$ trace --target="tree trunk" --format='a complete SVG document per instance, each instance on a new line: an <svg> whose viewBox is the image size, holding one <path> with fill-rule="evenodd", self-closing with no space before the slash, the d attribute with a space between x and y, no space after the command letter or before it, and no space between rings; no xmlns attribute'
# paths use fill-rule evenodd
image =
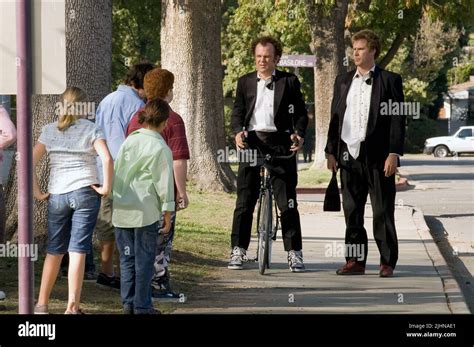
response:
<svg viewBox="0 0 474 347"><path fill-rule="evenodd" d="M225 148L224 131L223 92L222 87L223 71L221 63L221 23L220 0L191 1L163 0L162 5L161 47L162 67L171 71L175 76L173 109L182 116L185 122L191 157L189 169L189 175L200 189L232 191L235 186L235 176L227 163L219 163L217 159L218 151Z"/></svg>
<svg viewBox="0 0 474 347"><path fill-rule="evenodd" d="M385 69L388 64L392 61L399 49L402 45L404 41L405 37L405 33L398 33L393 42L391 46L385 55L380 61L378 65L380 68Z"/></svg>
<svg viewBox="0 0 474 347"><path fill-rule="evenodd" d="M111 80L112 32L112 0L66 0L66 51L67 85L82 88L88 94L89 100L97 105L103 97L110 92ZM59 100L59 95L34 95L32 102L33 124L33 137L36 142L44 125L57 120L55 112L55 105ZM6 194L7 227L6 231L7 239L16 238L18 212L17 197L18 188L17 181L16 163L14 160L10 172ZM40 242L45 239L47 230L47 203L35 201L33 221L35 240ZM48 161L47 157L38 164L36 171L39 183L43 191L47 191L47 183L49 178Z"/></svg>
<svg viewBox="0 0 474 347"><path fill-rule="evenodd" d="M87 93L90 102L94 102L96 107L101 100L111 91L112 45L112 0L66 0L66 38L67 60L67 80L68 86L75 86L81 88Z"/></svg>
<svg viewBox="0 0 474 347"><path fill-rule="evenodd" d="M345 21L348 7L348 0L338 1L332 6L319 5L313 0L306 0L306 7L311 29L312 41L311 45L313 52L316 56L316 62L314 70L315 78L315 152L313 168L325 168L325 157L324 150L327 140L327 136L331 114L330 109L333 92L333 86L336 76L346 71L344 64L345 49L344 38Z"/></svg>

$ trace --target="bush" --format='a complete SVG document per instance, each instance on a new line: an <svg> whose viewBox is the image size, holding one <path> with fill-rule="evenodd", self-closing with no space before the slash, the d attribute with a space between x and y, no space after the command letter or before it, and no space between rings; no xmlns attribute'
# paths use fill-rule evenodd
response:
<svg viewBox="0 0 474 347"><path fill-rule="evenodd" d="M415 120L409 119L406 133L405 146L405 153L421 153L423 152L425 140L428 138L438 136L438 128L435 120L427 118L422 116L420 119Z"/></svg>
<svg viewBox="0 0 474 347"><path fill-rule="evenodd" d="M469 76L474 75L474 62L471 62L466 64L460 65L448 71L448 80L450 85L460 84L469 81Z"/></svg>

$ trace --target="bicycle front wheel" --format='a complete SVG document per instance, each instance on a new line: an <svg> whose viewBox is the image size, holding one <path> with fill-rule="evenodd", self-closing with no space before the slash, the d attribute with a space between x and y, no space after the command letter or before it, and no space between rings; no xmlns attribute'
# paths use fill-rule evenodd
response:
<svg viewBox="0 0 474 347"><path fill-rule="evenodd" d="M258 257L259 271L263 276L265 269L269 267L269 261L270 241L272 229L272 197L269 190L265 190L265 191L261 197L260 201L258 217Z"/></svg>

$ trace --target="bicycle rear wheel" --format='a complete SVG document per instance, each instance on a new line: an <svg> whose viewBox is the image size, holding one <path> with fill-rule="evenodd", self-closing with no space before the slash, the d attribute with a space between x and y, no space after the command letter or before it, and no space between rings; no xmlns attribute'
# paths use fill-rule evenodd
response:
<svg viewBox="0 0 474 347"><path fill-rule="evenodd" d="M265 190L263 194L260 199L258 214L258 256L259 272L263 275L265 271L269 266L270 239L272 231L272 197L269 190Z"/></svg>

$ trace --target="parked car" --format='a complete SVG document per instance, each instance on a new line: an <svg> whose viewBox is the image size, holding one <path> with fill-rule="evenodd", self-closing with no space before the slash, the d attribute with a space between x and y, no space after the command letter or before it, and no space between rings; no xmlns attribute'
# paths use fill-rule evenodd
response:
<svg viewBox="0 0 474 347"><path fill-rule="evenodd" d="M424 154L434 154L435 157L445 157L449 155L454 155L464 153L474 153L474 126L463 126L458 129L454 135L450 136L445 136L429 138L425 141Z"/></svg>

